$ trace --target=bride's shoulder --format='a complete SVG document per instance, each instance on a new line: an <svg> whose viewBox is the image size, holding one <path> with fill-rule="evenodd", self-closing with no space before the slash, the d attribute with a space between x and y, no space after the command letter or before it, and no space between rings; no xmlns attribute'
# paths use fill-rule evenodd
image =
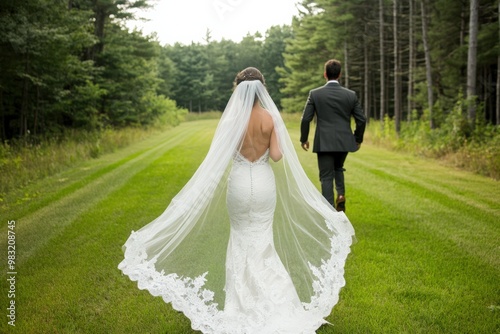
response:
<svg viewBox="0 0 500 334"><path fill-rule="evenodd" d="M272 117L267 110L263 109L262 118L262 123L263 127L268 128L266 129L272 130L274 127L274 122Z"/></svg>
<svg viewBox="0 0 500 334"><path fill-rule="evenodd" d="M265 120L269 120L272 121L272 117L269 111L263 107L261 106L260 106L256 108L256 110L261 119Z"/></svg>
<svg viewBox="0 0 500 334"><path fill-rule="evenodd" d="M252 109L251 118L252 118L256 120L265 121L271 119L272 121L272 118L268 111L261 106L259 105L260 106L256 106Z"/></svg>

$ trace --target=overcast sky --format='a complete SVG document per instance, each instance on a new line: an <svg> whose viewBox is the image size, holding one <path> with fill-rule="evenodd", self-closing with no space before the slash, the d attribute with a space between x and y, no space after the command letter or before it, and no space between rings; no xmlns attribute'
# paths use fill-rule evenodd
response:
<svg viewBox="0 0 500 334"><path fill-rule="evenodd" d="M150 22L141 22L129 23L129 27L139 27L146 35L156 31L160 44L173 44L177 42L184 44L191 44L191 42L203 42L207 29L209 29L213 40L229 39L238 42L248 33L253 34L258 31L264 34L269 27L276 25L291 24L292 17L298 13L295 4L300 0L157 0L157 3L153 9L139 12L139 16L149 18Z"/></svg>

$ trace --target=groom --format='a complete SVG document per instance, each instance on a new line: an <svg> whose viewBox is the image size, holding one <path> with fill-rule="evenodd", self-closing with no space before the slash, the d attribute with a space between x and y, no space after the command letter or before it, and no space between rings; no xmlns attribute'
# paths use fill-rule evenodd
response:
<svg viewBox="0 0 500 334"><path fill-rule="evenodd" d="M317 122L314 140L313 152L317 153L322 193L329 203L336 207L337 211L345 211L344 165L348 152L354 152L358 150L362 142L366 124L366 120L362 109L355 92L341 86L338 81L341 74L341 63L337 60L333 59L326 62L324 66L324 76L327 82L324 86L311 90L302 116L301 127L301 146L306 152L309 148L308 138L311 120L316 116ZM355 120L356 126L353 134L350 124L352 116ZM333 188L334 182L337 193L336 203L334 205L334 192Z"/></svg>

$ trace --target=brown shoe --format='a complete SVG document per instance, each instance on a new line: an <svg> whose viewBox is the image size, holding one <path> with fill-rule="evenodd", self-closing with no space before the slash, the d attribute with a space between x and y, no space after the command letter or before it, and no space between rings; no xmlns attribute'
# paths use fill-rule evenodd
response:
<svg viewBox="0 0 500 334"><path fill-rule="evenodd" d="M336 210L339 211L345 212L345 204L346 200L344 196L343 195L339 195L337 198L336 203Z"/></svg>

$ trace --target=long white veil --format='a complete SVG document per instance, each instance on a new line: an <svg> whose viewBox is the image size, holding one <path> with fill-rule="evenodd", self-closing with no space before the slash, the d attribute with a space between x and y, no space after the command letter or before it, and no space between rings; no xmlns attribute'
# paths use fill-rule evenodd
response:
<svg viewBox="0 0 500 334"><path fill-rule="evenodd" d="M276 249L291 277L306 311L319 318L327 317L338 300L339 291L344 284L344 265L355 232L344 213L335 211L310 181L301 166L286 128L277 108L262 83L257 80L241 82L234 91L220 120L207 156L193 176L180 192L174 197L165 211L155 220L132 234L124 245L125 258L118 266L132 281L137 281L140 289L147 289L153 296L160 296L177 310L182 311L191 321L193 329L201 330L205 333L233 333L224 320L224 294L226 249L229 236L229 219L226 206L226 186L233 156L240 146L246 130L252 108L256 98L272 117L283 158L277 163L271 162L276 179L277 199L273 228Z"/></svg>

